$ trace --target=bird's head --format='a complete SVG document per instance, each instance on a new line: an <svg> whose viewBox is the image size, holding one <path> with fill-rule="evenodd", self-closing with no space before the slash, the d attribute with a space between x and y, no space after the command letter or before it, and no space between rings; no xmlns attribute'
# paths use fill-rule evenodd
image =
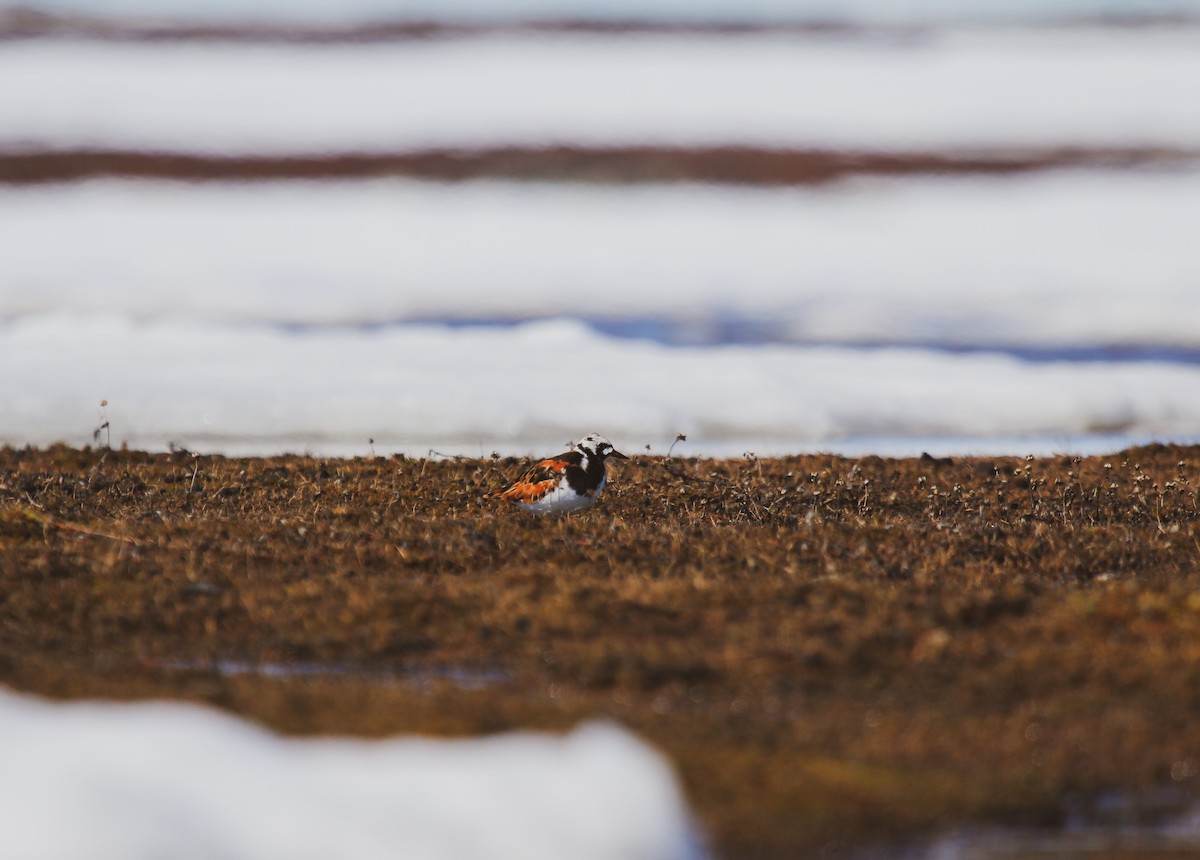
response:
<svg viewBox="0 0 1200 860"><path fill-rule="evenodd" d="M589 458L596 458L602 463L609 457L615 457L619 459L629 459L625 455L616 450L612 444L604 437L593 433L582 438L573 448Z"/></svg>

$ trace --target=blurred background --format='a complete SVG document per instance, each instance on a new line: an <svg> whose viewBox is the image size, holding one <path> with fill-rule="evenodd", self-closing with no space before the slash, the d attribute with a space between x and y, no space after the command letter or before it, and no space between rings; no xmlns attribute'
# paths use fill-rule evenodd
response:
<svg viewBox="0 0 1200 860"><path fill-rule="evenodd" d="M540 453L593 430L627 450L663 453L678 432L688 435L685 453L723 455L821 450L891 454L1093 452L1149 440L1200 440L1200 1L1074 0L1015 2L768 0L708 2L581 0L256 0L29 0L0 8L0 444L104 443L161 451L173 444L208 453Z"/></svg>

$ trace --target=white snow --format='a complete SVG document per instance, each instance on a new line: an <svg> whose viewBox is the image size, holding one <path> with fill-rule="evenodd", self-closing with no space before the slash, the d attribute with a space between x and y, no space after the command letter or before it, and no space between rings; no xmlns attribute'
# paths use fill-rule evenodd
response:
<svg viewBox="0 0 1200 860"><path fill-rule="evenodd" d="M204 152L260 153L552 144L742 144L887 150L1087 146L1155 146L1195 148L1200 138L1200 112L1193 107L1200 84L1200 27L1135 29L953 30L891 41L783 37L502 37L368 45L140 44L38 40L11 42L0 53L0 79L22 85L0 87L0 146L105 146Z"/></svg>
<svg viewBox="0 0 1200 860"><path fill-rule="evenodd" d="M208 20L356 21L367 20L475 20L578 19L700 21L801 21L915 25L954 21L989 21L1058 20L1074 18L1186 14L1196 12L1195 0L1055 0L1054 4L1035 0L907 0L901 4L892 0L253 0L118 0L20 0L3 5L42 11L97 15Z"/></svg>
<svg viewBox="0 0 1200 860"><path fill-rule="evenodd" d="M1187 438L1200 428L1200 243L1200 170L1181 169L1069 172L1003 178L852 181L817 189L478 183L452 186L393 180L195 185L106 181L7 189L0 196L0 443L90 442L100 400L108 399L113 442L160 450L172 441L203 452L537 452L594 430L635 451L687 432L689 454L809 450L1080 450L1150 438ZM98 146L213 153L307 153L520 144L743 144L883 151L1004 151L1063 146L1156 146L1200 153L1200 27L958 27L857 38L783 36L487 37L359 45L123 44L55 39L10 41L0 53L0 87L0 148ZM705 348L601 336L581 319L692 331ZM1018 361L1013 354L1116 356L1115 347L1176 361ZM713 347L706 333L744 324L775 345ZM542 320L509 328L444 328L419 321ZM956 16L951 4L928 1L913 13ZM297 16L337 14L320 2L297 7ZM483 9L464 0L445 14L473 15ZM881 4L852 7L887 19Z"/></svg>
<svg viewBox="0 0 1200 860"><path fill-rule="evenodd" d="M612 188L481 184L446 186L396 181L228 186L103 182L7 191L0 199L0 235L7 237L0 298L0 443L91 442L100 399L108 399L113 442L159 450L174 442L207 452L350 454L536 452L596 430L626 449L663 451L678 432L689 434L688 453L718 455L806 450L1084 450L1149 438L1186 438L1200 429L1200 366L1194 363L1021 361L1001 354L850 347L876 339L897 345L970 344L1008 348L1200 347L1200 248L1192 234L1200 218L1198 174L1080 174L1002 180L857 183L821 191L721 189L687 186ZM683 348L602 336L577 321L590 315L714 325L739 317L774 325L797 344ZM507 328L449 328L410 322L418 317L563 318Z"/></svg>
<svg viewBox="0 0 1200 860"><path fill-rule="evenodd" d="M863 437L920 440L945 436L968 440L959 449L980 449L988 437L1005 437L1008 452L1025 453L1052 441L1096 434L1163 438L1188 436L1200 428L1200 366L1158 363L1028 363L997 355L954 356L926 351L783 347L673 348L601 337L574 322L535 323L510 329L459 329L403 325L370 333L329 328L300 333L250 326L212 326L183 321L130 322L123 317L58 315L32 317L3 326L0 340L0 443L90 442L103 398L114 443L162 451L170 440L203 452L428 453L524 452L552 449L589 431L605 433L619 449L636 452L649 443L660 453L679 431L688 434L688 454L828 449Z"/></svg>
<svg viewBox="0 0 1200 860"><path fill-rule="evenodd" d="M165 317L225 323L377 324L416 318L658 317L702 327L732 317L770 324L780 339L839 343L980 344L1052 347L1125 344L1200 347L1200 173L1065 173L1015 179L880 181L837 186L826 190L714 188L688 185L615 188L481 183L452 186L396 181L228 186L106 182L7 190L0 197L0 234L6 238L0 285L0 321L24 315L107 312L142 319ZM78 359L98 348L81 331L64 353Z"/></svg>
<svg viewBox="0 0 1200 860"><path fill-rule="evenodd" d="M28 860L279 860L369 860L562 860L686 860L701 856L670 768L658 754L626 732L608 724L590 724L563 738L529 733L456 741L409 738L379 741L340 739L283 739L240 720L189 704L53 704L0 690L0 812L4 856Z"/></svg>

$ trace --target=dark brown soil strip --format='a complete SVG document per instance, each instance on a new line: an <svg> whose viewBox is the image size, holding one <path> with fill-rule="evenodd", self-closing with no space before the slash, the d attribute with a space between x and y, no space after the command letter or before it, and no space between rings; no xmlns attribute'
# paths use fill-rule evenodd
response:
<svg viewBox="0 0 1200 860"><path fill-rule="evenodd" d="M732 146L708 148L634 147L594 148L561 146L545 147L445 150L439 149L413 152L264 156L221 156L94 149L0 151L0 184L25 184L74 181L104 176L199 181L327 180L392 176L452 182L491 178L516 180L621 183L656 182L701 182L752 185L815 185L860 176L975 175L1007 175L1062 169L1180 168L1200 161L1200 153L1159 149L1098 149L1076 148L1024 151L983 151L956 153L885 153L766 149Z"/></svg>
<svg viewBox="0 0 1200 860"><path fill-rule="evenodd" d="M874 33L902 34L913 32L912 28L870 29L837 22L758 23L754 22L673 22L646 20L605 20L571 19L517 22L460 22L438 21L375 22L340 25L259 22L211 23L176 21L145 21L80 17L61 17L23 10L0 18L0 41L40 38L82 38L109 41L140 42L199 42L203 41L314 44L363 44L529 34L557 35L584 34L607 36L638 35L703 35L726 36L773 34L858 36Z"/></svg>
<svg viewBox="0 0 1200 860"><path fill-rule="evenodd" d="M662 748L677 766L691 802L723 858L796 858L925 834L973 821L1053 823L1064 815L1063 800L1169 784L1195 793L1200 778L1200 448L1153 446L1096 458L849 459L825 455L720 461L639 457L615 467L611 488L591 511L562 519L535 519L485 497L521 470L516 460L246 458L69 449L0 450L0 684L56 697L175 698L212 704L290 733L462 735L521 728L562 729L598 715L618 720Z"/></svg>
<svg viewBox="0 0 1200 860"><path fill-rule="evenodd" d="M532 34L554 35L587 34L606 36L640 35L727 36L774 34L845 38L918 38L934 25L865 25L835 18L800 21L675 21L644 19L606 19L568 18L539 20L460 22L429 20L397 21L367 21L345 24L307 24L292 22L246 21L231 23L178 20L146 20L46 14L35 10L19 9L0 14L0 41L40 38L75 38L135 42L191 42L204 41L317 44L402 42L408 40L471 38L486 36ZM1040 26L1140 27L1196 24L1196 15L1178 14L1121 14L1086 17L1073 16L1037 21Z"/></svg>

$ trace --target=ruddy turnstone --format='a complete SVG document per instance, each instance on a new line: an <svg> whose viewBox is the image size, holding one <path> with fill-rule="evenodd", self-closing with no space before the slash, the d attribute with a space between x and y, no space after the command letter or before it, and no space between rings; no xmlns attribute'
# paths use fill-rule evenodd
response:
<svg viewBox="0 0 1200 860"><path fill-rule="evenodd" d="M628 459L625 455L617 451L607 439L596 434L588 434L567 452L541 461L530 468L509 488L498 494L499 498L515 503L525 510L540 514L547 513L566 513L585 509L591 506L603 491L607 483L605 463L609 457Z"/></svg>

